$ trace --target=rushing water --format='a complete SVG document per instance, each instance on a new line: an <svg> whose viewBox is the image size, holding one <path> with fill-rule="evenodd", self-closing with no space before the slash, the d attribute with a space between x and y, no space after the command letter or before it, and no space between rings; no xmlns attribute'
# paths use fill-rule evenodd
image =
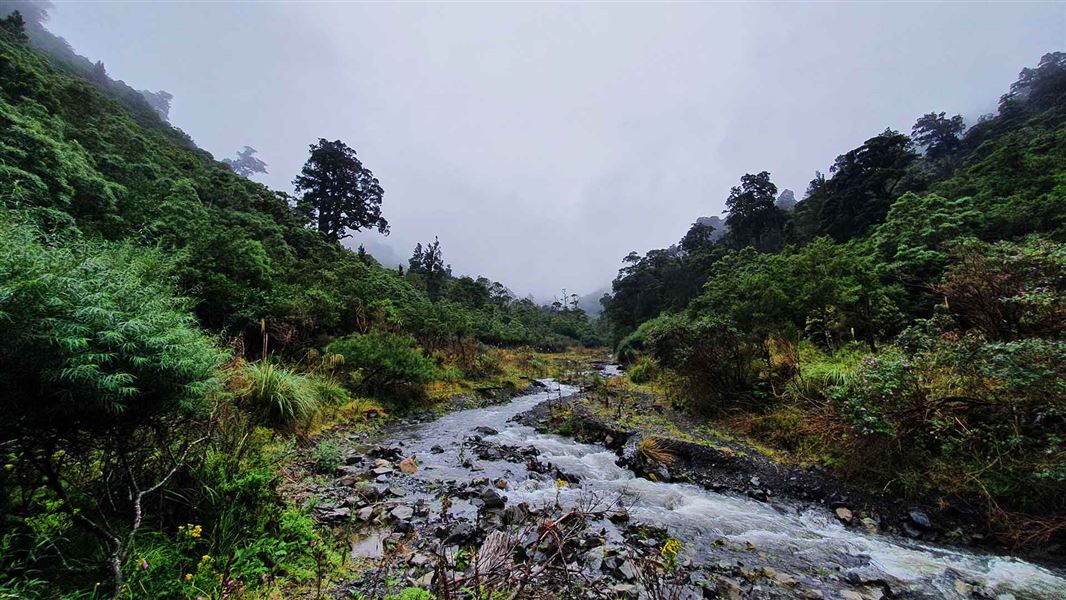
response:
<svg viewBox="0 0 1066 600"><path fill-rule="evenodd" d="M616 464L616 454L599 445L580 443L566 437L541 433L510 420L546 400L566 398L578 389L546 380L547 388L502 405L456 412L432 422L409 426L399 437L408 456L414 454L423 467L414 477L427 483L468 480L473 477L506 478L508 501L539 505L559 500L577 502L591 493L603 498L619 499L637 522L664 527L685 543L688 556L697 562L720 550L711 542L724 539L739 545L751 544L762 554L763 564L792 572L819 573L837 565L863 582L879 579L889 582L893 589L931 598L970 598L965 584L982 586L999 594L1012 594L1016 599L1061 600L1066 598L1066 577L1017 558L974 554L883 535L868 534L843 527L828 510L781 503L764 503L749 498L711 492L692 485L649 481ZM485 439L511 446L535 446L543 459L563 472L579 475L581 483L560 490L551 479L527 472L524 465L502 461L476 461L476 472L462 465L467 456L461 444L479 426L488 426L500 432Z"/></svg>

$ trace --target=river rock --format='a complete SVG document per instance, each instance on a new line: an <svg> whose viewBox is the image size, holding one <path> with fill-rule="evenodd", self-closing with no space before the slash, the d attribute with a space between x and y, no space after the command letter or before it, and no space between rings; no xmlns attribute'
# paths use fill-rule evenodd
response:
<svg viewBox="0 0 1066 600"><path fill-rule="evenodd" d="M444 449L439 445L435 445L431 447L430 452L434 454L440 454L444 452Z"/></svg>
<svg viewBox="0 0 1066 600"><path fill-rule="evenodd" d="M864 530L869 533L876 533L879 531L879 527L876 521L869 517L863 517L860 522Z"/></svg>
<svg viewBox="0 0 1066 600"><path fill-rule="evenodd" d="M412 518L414 514L413 508L407 505L402 505L402 504L395 507L390 513L392 517L398 520L407 520Z"/></svg>
<svg viewBox="0 0 1066 600"><path fill-rule="evenodd" d="M912 523L922 528L927 529L932 528L932 524L928 516L922 511L917 509L913 509L908 512L908 517Z"/></svg>
<svg viewBox="0 0 1066 600"><path fill-rule="evenodd" d="M716 590L718 597L728 600L742 600L744 596L743 591L739 584L733 580L728 578L723 578L716 581Z"/></svg>
<svg viewBox="0 0 1066 600"><path fill-rule="evenodd" d="M626 558L618 567L615 572L615 576L626 581L631 581L636 579L638 573L636 565L630 560Z"/></svg>
<svg viewBox="0 0 1066 600"><path fill-rule="evenodd" d="M433 581L435 573L431 571L425 574L421 577L415 582L416 586L422 588L427 589L431 588Z"/></svg>
<svg viewBox="0 0 1066 600"><path fill-rule="evenodd" d="M474 432L482 435L489 436L496 435L499 433L496 429L486 426L479 426L474 428Z"/></svg>
<svg viewBox="0 0 1066 600"><path fill-rule="evenodd" d="M380 466L370 470L373 475L378 477L382 476L386 476L394 472L391 467Z"/></svg>
<svg viewBox="0 0 1066 600"><path fill-rule="evenodd" d="M639 597L640 588L638 586L631 584L616 584L610 587L611 596L614 598L635 599Z"/></svg>
<svg viewBox="0 0 1066 600"><path fill-rule="evenodd" d="M853 512L849 508L843 507L839 507L835 509L835 513L838 519L843 522L847 524L851 524L854 518Z"/></svg>
<svg viewBox="0 0 1066 600"><path fill-rule="evenodd" d="M602 569L604 557L607 550L607 546L598 546L586 551L583 557L587 569L596 574Z"/></svg>
<svg viewBox="0 0 1066 600"><path fill-rule="evenodd" d="M350 515L350 509L343 507L321 507L316 513L319 521L325 523L336 523L347 519Z"/></svg>
<svg viewBox="0 0 1066 600"><path fill-rule="evenodd" d="M400 460L403 456L402 448L396 447L378 446L370 451L368 454L372 457L379 459L390 460Z"/></svg>
<svg viewBox="0 0 1066 600"><path fill-rule="evenodd" d="M402 473L409 474L414 474L418 469L418 465L412 457L409 457L402 460L399 464L399 468Z"/></svg>
<svg viewBox="0 0 1066 600"><path fill-rule="evenodd" d="M392 462L386 459L378 458L373 462L374 468L383 468L391 470L393 466Z"/></svg>
<svg viewBox="0 0 1066 600"><path fill-rule="evenodd" d="M475 528L470 523L464 522L458 522L445 530L446 534L444 539L444 543L450 545L467 545L474 539L476 532Z"/></svg>
<svg viewBox="0 0 1066 600"><path fill-rule="evenodd" d="M479 496L483 503L485 508L489 509L502 508L506 505L506 498L496 490L491 488L486 488Z"/></svg>
<svg viewBox="0 0 1066 600"><path fill-rule="evenodd" d="M772 577L777 584L781 586L791 587L797 585L797 580L791 575L787 573L775 573Z"/></svg>
<svg viewBox="0 0 1066 600"><path fill-rule="evenodd" d="M361 521L367 522L371 520L373 516L374 512L374 508L370 506L366 506L358 510L356 514L357 518Z"/></svg>
<svg viewBox="0 0 1066 600"><path fill-rule="evenodd" d="M498 479L495 483L496 488L500 489L501 490L505 490L508 486L508 482L504 479Z"/></svg>

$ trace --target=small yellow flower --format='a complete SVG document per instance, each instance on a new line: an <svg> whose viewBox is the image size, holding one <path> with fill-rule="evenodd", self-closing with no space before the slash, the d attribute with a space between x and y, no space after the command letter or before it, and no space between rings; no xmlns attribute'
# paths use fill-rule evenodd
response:
<svg viewBox="0 0 1066 600"><path fill-rule="evenodd" d="M202 556L201 561L203 562L207 562L211 560L212 560L211 556L206 554Z"/></svg>
<svg viewBox="0 0 1066 600"><path fill-rule="evenodd" d="M668 538L663 545L661 549L661 554L665 557L675 557L680 551L682 547L682 543L678 540L674 538Z"/></svg>
<svg viewBox="0 0 1066 600"><path fill-rule="evenodd" d="M555 481L557 487L562 488L567 486L568 482L565 480L557 478Z"/></svg>
<svg viewBox="0 0 1066 600"><path fill-rule="evenodd" d="M193 574L191 573L186 573L184 576L185 581L191 581L193 577Z"/></svg>

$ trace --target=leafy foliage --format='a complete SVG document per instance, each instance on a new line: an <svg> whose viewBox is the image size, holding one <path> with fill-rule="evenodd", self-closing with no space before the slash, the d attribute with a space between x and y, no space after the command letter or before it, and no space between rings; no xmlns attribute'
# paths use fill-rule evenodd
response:
<svg viewBox="0 0 1066 600"><path fill-rule="evenodd" d="M704 226L695 226L675 247L627 256L604 306L620 360L637 365L635 380L654 376L692 410L713 415L741 411L746 416L733 419L764 440L885 489L981 507L1011 535L1031 540L1064 533L1066 478L1063 335L1066 331L1066 245L1066 109L1066 55L1054 52L1023 73L1000 102L1000 110L964 131L963 119L934 111L919 118L912 131L915 140L890 129L837 158L827 177L817 173L794 211L777 215L770 210L774 191L768 174L745 175L728 199L730 233L716 242ZM786 246L767 245L767 232L784 231Z"/></svg>
<svg viewBox="0 0 1066 600"><path fill-rule="evenodd" d="M388 394L401 397L413 395L422 396L420 387L438 376L433 362L422 354L416 346L414 338L405 335L383 332L373 332L366 334L349 336L332 342L327 348L327 352L343 357L343 361L338 367L349 376L349 384L355 389Z"/></svg>
<svg viewBox="0 0 1066 600"><path fill-rule="evenodd" d="M383 233L388 233L388 223L381 215L381 204L384 191L371 171L359 161L354 150L339 140L331 141L321 139L310 147L311 155L300 174L293 182L297 193L303 192L296 204L298 212L332 243L349 236L348 230L358 231L368 227L376 228Z"/></svg>
<svg viewBox="0 0 1066 600"><path fill-rule="evenodd" d="M175 412L201 411L203 399L216 384L215 371L223 355L213 347L212 340L198 329L187 302L176 297L166 279L167 263L158 253L146 252L124 244L99 246L77 243L64 247L46 246L35 229L3 217L0 221L0 316L7 340L0 352L0 379L3 383L2 406L6 414L16 417L18 427L32 430L61 428L72 430L114 427L116 423L138 424L147 417Z"/></svg>

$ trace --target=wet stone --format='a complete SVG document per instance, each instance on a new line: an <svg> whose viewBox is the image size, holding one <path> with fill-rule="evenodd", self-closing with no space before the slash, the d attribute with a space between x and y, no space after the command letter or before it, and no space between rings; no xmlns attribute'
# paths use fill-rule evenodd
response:
<svg viewBox="0 0 1066 600"><path fill-rule="evenodd" d="M412 507L407 505L397 505L389 514L394 518L400 520L406 520L411 519L414 515L414 511Z"/></svg>
<svg viewBox="0 0 1066 600"><path fill-rule="evenodd" d="M912 510L908 512L908 517L912 523L922 528L928 529L932 527L932 524L928 516L922 510Z"/></svg>
<svg viewBox="0 0 1066 600"><path fill-rule="evenodd" d="M370 451L369 454L372 457L384 460L400 460L403 456L402 448L396 447L378 446Z"/></svg>
<svg viewBox="0 0 1066 600"><path fill-rule="evenodd" d="M480 498L484 504L485 508L489 509L502 508L506 505L506 498L493 488L487 488L480 494Z"/></svg>
<svg viewBox="0 0 1066 600"><path fill-rule="evenodd" d="M316 513L319 521L325 523L333 523L345 520L350 516L350 509L343 507L324 507L317 510Z"/></svg>
<svg viewBox="0 0 1066 600"><path fill-rule="evenodd" d="M474 539L476 532L475 528L470 524L465 522L461 522L455 524L446 530L446 536L444 540L445 544L455 544L464 545L469 543Z"/></svg>
<svg viewBox="0 0 1066 600"><path fill-rule="evenodd" d="M636 567L632 561L627 559L619 565L615 573L616 576L624 580L629 581L636 579L638 572Z"/></svg>
<svg viewBox="0 0 1066 600"><path fill-rule="evenodd" d="M869 533L877 533L879 529L877 522L873 519L869 517L864 517L860 522L864 530Z"/></svg>

